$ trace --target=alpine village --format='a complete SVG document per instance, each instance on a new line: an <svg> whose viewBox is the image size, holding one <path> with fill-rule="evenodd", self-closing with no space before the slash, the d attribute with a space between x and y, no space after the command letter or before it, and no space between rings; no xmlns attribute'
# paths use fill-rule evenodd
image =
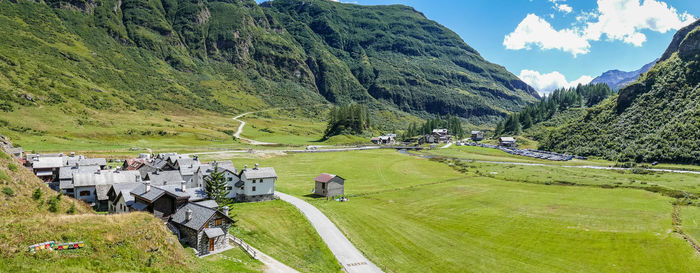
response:
<svg viewBox="0 0 700 273"><path fill-rule="evenodd" d="M700 5L692 0L522 0L515 1L373 0L0 0L0 272L349 272L700 272L700 19Z"/></svg>

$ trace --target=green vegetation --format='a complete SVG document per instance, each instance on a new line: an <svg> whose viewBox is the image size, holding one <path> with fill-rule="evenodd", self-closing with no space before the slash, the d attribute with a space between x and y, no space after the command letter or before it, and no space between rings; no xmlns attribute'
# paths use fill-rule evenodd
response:
<svg viewBox="0 0 700 273"><path fill-rule="evenodd" d="M582 116L552 131L540 141L540 146L544 149L581 155L603 157L610 160L622 161L650 162L655 161L696 164L700 163L700 115L700 108L696 106L700 98L700 62L698 62L699 20L685 28L679 30L664 56L651 70L641 76L638 81L620 90L619 95L607 99L590 109Z"/></svg>
<svg viewBox="0 0 700 273"><path fill-rule="evenodd" d="M329 111L327 128L324 135L324 139L338 135L360 135L371 126L369 115L365 106L356 104L334 107Z"/></svg>
<svg viewBox="0 0 700 273"><path fill-rule="evenodd" d="M259 163L275 167L278 174L277 189L305 199L320 209L343 230L352 242L386 272L462 272L465 267L474 271L581 272L618 270L636 272L693 272L700 269L700 262L691 246L674 233L671 220L672 202L680 200L665 196L674 191L700 189L700 180L697 175L665 173L636 173L632 170L626 171L593 170L555 166L510 166L501 164L441 162L405 155L392 150L376 150L336 153L299 154L260 158L233 158L235 165ZM346 177L345 190L350 197L350 202L337 202L309 196L314 177L322 171ZM537 160L506 154L497 150L474 147L461 147L447 150L464 157L489 158L494 161ZM681 215L685 225L691 226L690 217L684 218L686 206L681 206ZM577 164L605 165L609 162L581 162ZM646 190L632 189L629 185L650 188Z"/></svg>
<svg viewBox="0 0 700 273"><path fill-rule="evenodd" d="M242 273L253 272L263 272L264 266L261 262L250 257L249 254L239 247L214 255L209 256L202 259L202 262L198 263L196 267L196 272L238 272Z"/></svg>
<svg viewBox="0 0 700 273"><path fill-rule="evenodd" d="M240 221L231 232L253 246L283 263L302 272L340 272L341 268L335 258L315 230L302 214L294 206L280 200L265 202L235 204L232 211Z"/></svg>
<svg viewBox="0 0 700 273"><path fill-rule="evenodd" d="M607 84L599 83L600 84L579 85L575 88L565 88L554 90L552 93L533 105L525 107L524 109L517 113L512 114L498 124L495 130L495 135L512 134L516 135L520 134L522 130L526 130L539 123L548 121L554 117L557 113L561 113L573 108L590 107L597 104L606 98L612 95L613 91L609 88Z"/></svg>
<svg viewBox="0 0 700 273"><path fill-rule="evenodd" d="M210 174L208 177L205 177L205 191L207 196L221 205L225 205L229 202L226 197L229 193L229 190L226 189L227 185L226 177L224 175L223 171L219 171L218 166L215 166L214 170Z"/></svg>
<svg viewBox="0 0 700 273"><path fill-rule="evenodd" d="M407 130L403 133L402 138L406 139L420 135L427 134L431 134L433 129L447 129L450 134L454 136L458 139L462 139L465 135L464 129L462 127L460 120L453 116L449 115L444 119L440 118L427 120L421 127L416 123L412 123L408 126Z"/></svg>
<svg viewBox="0 0 700 273"><path fill-rule="evenodd" d="M8 187L4 187L2 190L2 192L8 196L12 197L13 196L15 195L14 190L12 188Z"/></svg>
<svg viewBox="0 0 700 273"><path fill-rule="evenodd" d="M376 118L372 125L387 130L404 127L417 117L452 114L476 124L492 124L495 119L535 101L537 96L532 89L502 67L487 62L454 33L405 6L367 7L322 1L277 1L260 7L253 1L191 1L100 0L96 2L50 0L45 2L18 1L0 1L0 107L0 131L31 151L81 150L123 151L133 147L173 149L210 146L240 146L226 131L231 129L230 114L276 107L310 108L323 104L363 104ZM291 144L309 142L304 134L292 134L300 137ZM306 16L312 12L320 16Z"/></svg>

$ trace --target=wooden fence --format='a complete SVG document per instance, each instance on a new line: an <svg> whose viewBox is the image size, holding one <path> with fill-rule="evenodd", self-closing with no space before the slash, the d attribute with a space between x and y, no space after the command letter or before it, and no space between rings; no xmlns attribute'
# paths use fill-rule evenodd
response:
<svg viewBox="0 0 700 273"><path fill-rule="evenodd" d="M256 254L257 254L254 248L253 248L242 240L242 239L235 237L234 235L228 234L228 239L232 241L246 251L252 257L256 259L257 259Z"/></svg>

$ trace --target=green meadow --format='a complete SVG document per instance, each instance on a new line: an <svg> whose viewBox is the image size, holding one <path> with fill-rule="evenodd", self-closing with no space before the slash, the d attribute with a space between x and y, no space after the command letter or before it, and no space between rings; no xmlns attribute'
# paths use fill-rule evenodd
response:
<svg viewBox="0 0 700 273"><path fill-rule="evenodd" d="M230 230L231 233L268 255L289 266L302 272L340 272L341 268L333 255L312 226L304 217L301 212L291 205L280 200L266 202L234 204L233 210L235 214L234 219L238 221L235 227Z"/></svg>
<svg viewBox="0 0 700 273"><path fill-rule="evenodd" d="M618 183L643 182L660 184L664 181L677 181L687 190L700 183L699 176L670 174L634 174L626 172L557 167L531 168L527 166L509 168L502 164L470 163L465 168L450 161L440 162L398 153L394 149L351 152L300 154L270 157L232 158L237 167L259 163L263 166L274 166L279 176L277 190L304 198L329 216L359 249L386 272L597 272L604 271L633 272L697 272L700 268L700 259L694 249L674 230L671 216L675 199L652 191L614 186ZM336 202L310 196L314 177L321 172L333 173L346 178L346 194L350 195L350 202ZM694 206L681 206L684 231L692 236L698 237L700 209ZM583 186L569 186L546 181L572 179ZM275 238L262 238L257 244L283 248L272 244ZM527 181L508 179L500 173L509 174ZM482 156L464 152L463 157ZM612 186L600 187L603 182Z"/></svg>

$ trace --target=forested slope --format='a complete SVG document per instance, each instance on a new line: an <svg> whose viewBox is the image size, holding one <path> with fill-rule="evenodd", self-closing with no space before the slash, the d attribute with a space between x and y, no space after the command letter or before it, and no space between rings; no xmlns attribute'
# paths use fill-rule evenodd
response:
<svg viewBox="0 0 700 273"><path fill-rule="evenodd" d="M304 106L325 103L341 104L358 103L369 105L370 109L425 116L450 113L476 123L492 123L497 118L537 100L534 90L500 66L489 63L451 31L406 6L361 6L321 0L303 1L293 0L275 1L260 6L252 0L230 1L183 0L51 0L39 2L20 0L0 2L0 88L0 110L10 112L21 108L63 105L60 115L83 115L87 112L162 111L177 109L201 110L229 113L275 106Z"/></svg>
<svg viewBox="0 0 700 273"><path fill-rule="evenodd" d="M542 148L582 155L593 155L615 160L658 161L700 164L700 67L700 20L678 31L664 54L657 64L636 82L619 91L619 95L611 97L591 109L582 117L554 131L540 143Z"/></svg>

